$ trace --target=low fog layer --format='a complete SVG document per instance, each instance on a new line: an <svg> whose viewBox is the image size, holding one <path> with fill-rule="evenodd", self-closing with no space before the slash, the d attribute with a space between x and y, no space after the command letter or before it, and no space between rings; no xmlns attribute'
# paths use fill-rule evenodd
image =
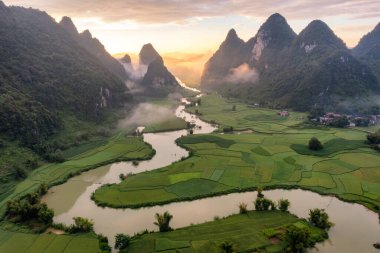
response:
<svg viewBox="0 0 380 253"><path fill-rule="evenodd" d="M164 122L174 117L176 107L169 106L165 106L149 103L139 103L129 114L126 119L120 120L117 127L122 128L141 126L145 126L151 124L155 124ZM168 99L177 101L181 99L183 95L176 93L172 93L168 95Z"/></svg>
<svg viewBox="0 0 380 253"><path fill-rule="evenodd" d="M150 124L158 123L163 122L173 117L173 113L174 113L173 109L163 106L159 106L154 104L148 103L142 103L137 106L127 118L118 123L119 128L125 128L131 126L144 126Z"/></svg>
<svg viewBox="0 0 380 253"><path fill-rule="evenodd" d="M121 61L120 62L123 66L129 78L129 80L125 82L126 86L127 86L131 93L138 93L143 92L143 91L142 87L137 84L143 79L143 78L147 71L148 66L141 64L135 63L133 60L132 63L125 63Z"/></svg>
<svg viewBox="0 0 380 253"><path fill-rule="evenodd" d="M255 68L251 69L249 65L245 63L243 64L230 70L230 74L226 77L226 81L237 84L240 83L254 83L259 80L259 75Z"/></svg>

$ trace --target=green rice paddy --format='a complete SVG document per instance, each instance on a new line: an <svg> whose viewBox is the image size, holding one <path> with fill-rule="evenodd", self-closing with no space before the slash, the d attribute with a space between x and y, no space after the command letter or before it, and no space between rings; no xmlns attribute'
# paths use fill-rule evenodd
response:
<svg viewBox="0 0 380 253"><path fill-rule="evenodd" d="M232 102L215 95L202 97L202 103L197 109L203 119L209 121L213 120L225 126L233 126L235 130L250 129L254 131L231 134L221 134L191 135L180 138L177 143L192 151L192 157L157 170L146 172L129 177L120 184L100 187L92 197L98 204L116 207L135 207L159 204L233 192L255 189L256 187L279 188L303 188L323 194L333 194L345 200L361 203L374 210L378 210L380 203L380 154L364 145L366 134L363 130L349 129L333 129L303 126L304 114L291 112L288 118L280 117L272 110L250 108L246 105ZM312 152L307 147L310 137L317 137L325 146L324 150ZM236 104L236 111L232 111L232 104Z"/></svg>
<svg viewBox="0 0 380 253"><path fill-rule="evenodd" d="M72 235L38 234L19 233L2 230L0 230L0 253L16 253L20 252L27 253L41 253L45 252L52 253L100 253L99 242L95 234L91 233L88 234Z"/></svg>
<svg viewBox="0 0 380 253"><path fill-rule="evenodd" d="M23 181L17 185L13 192L0 199L0 214L2 215L5 209L6 202L12 199L22 197L28 193L33 192L38 188L40 184L44 183L48 185L53 185L61 183L65 181L69 178L84 171L117 161L140 160L145 160L150 158L155 153L148 144L144 143L142 137L128 137L123 133L119 133L106 141L100 141L88 144L84 147L75 147L66 151L65 156L69 158L66 162L57 164L49 164L41 167L35 170Z"/></svg>
<svg viewBox="0 0 380 253"><path fill-rule="evenodd" d="M281 252L284 247L284 242L280 240L287 226L293 224L300 227L308 227L311 229L313 238L318 241L322 240L325 232L319 229L310 227L307 222L288 213L277 211L251 211L246 214L238 215L233 215L219 220L191 226L164 233L156 233L146 234L133 240L128 250L129 253L152 252L162 252L173 253L177 252L186 253L196 252L201 253L217 253L221 252L219 246L222 243L226 241L232 242L236 248L236 252Z"/></svg>

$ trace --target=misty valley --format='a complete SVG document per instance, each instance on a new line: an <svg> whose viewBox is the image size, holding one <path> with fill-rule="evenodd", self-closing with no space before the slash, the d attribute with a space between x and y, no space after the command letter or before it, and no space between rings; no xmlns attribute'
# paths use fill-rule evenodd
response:
<svg viewBox="0 0 380 253"><path fill-rule="evenodd" d="M239 10L239 3L198 3L182 2L195 17L172 20L179 11L177 1L161 3L168 9L163 10L155 3L141 1L137 10L116 1L110 1L106 8L97 2L76 4L80 11L70 9L71 3L58 0L31 3L10 0L0 3L0 253L177 253L320 252L333 253L380 252L380 24L370 23L376 27L362 37L355 46L349 46L324 21L307 19L306 26L299 27L300 18L290 11L294 1L284 1L284 12L289 13L289 21L279 13L249 18ZM186 47L185 33L199 26L209 29L201 43L211 45L213 50L192 53L162 50L162 43L137 43L139 36L156 41L148 34L162 33L159 39L174 49L178 43L165 32L183 32L183 42ZM111 45L120 46L111 34L124 32L124 28L130 35L129 42L139 44L138 53L110 52ZM220 33L220 26L227 35L218 47L212 46L211 33ZM237 29L247 38L247 27L251 28L252 23L257 26L255 35L243 41L238 35ZM315 14L324 16L328 11L323 5ZM236 21L240 22L227 31L224 26ZM346 19L337 13L337 22L342 25ZM142 8L152 16L139 15L138 8ZM359 4L346 1L346 9ZM237 15L222 14L224 8ZM114 10L114 14L104 13L105 9ZM120 14L116 7L127 11ZM339 11L326 3L330 10Z"/></svg>

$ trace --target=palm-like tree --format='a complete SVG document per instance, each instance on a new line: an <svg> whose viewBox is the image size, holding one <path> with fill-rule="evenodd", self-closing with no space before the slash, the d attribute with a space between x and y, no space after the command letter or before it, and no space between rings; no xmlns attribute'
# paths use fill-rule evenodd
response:
<svg viewBox="0 0 380 253"><path fill-rule="evenodd" d="M158 226L160 232L166 232L172 230L172 229L169 224L170 224L170 222L173 217L168 211L167 211L162 214L157 213L155 214L156 222L153 223Z"/></svg>
<svg viewBox="0 0 380 253"><path fill-rule="evenodd" d="M233 253L234 251L234 245L233 243L229 241L226 241L220 244L220 249L221 247L222 252L227 253Z"/></svg>

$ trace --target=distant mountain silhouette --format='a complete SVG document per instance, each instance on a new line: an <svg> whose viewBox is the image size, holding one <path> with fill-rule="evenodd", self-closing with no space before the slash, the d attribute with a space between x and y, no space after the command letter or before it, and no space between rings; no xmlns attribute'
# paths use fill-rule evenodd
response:
<svg viewBox="0 0 380 253"><path fill-rule="evenodd" d="M357 47L351 52L341 39L337 37L327 24L319 20L313 21L297 36L287 23L285 18L278 14L272 14L260 28L257 34L246 42L239 39L234 30L230 30L225 40L217 51L205 65L201 85L204 89L217 90L223 93L256 102L266 106L283 108L287 107L303 111L309 110L314 107L321 107L339 109L339 104L347 100L356 101L365 100L371 96L380 94L379 79L375 77L374 70L379 76L380 70L378 48L380 44L379 27L363 38ZM239 83L234 79L227 78L232 74L244 74L236 70L256 71L258 77L253 78L251 82ZM252 70L246 68L237 68L245 64Z"/></svg>

